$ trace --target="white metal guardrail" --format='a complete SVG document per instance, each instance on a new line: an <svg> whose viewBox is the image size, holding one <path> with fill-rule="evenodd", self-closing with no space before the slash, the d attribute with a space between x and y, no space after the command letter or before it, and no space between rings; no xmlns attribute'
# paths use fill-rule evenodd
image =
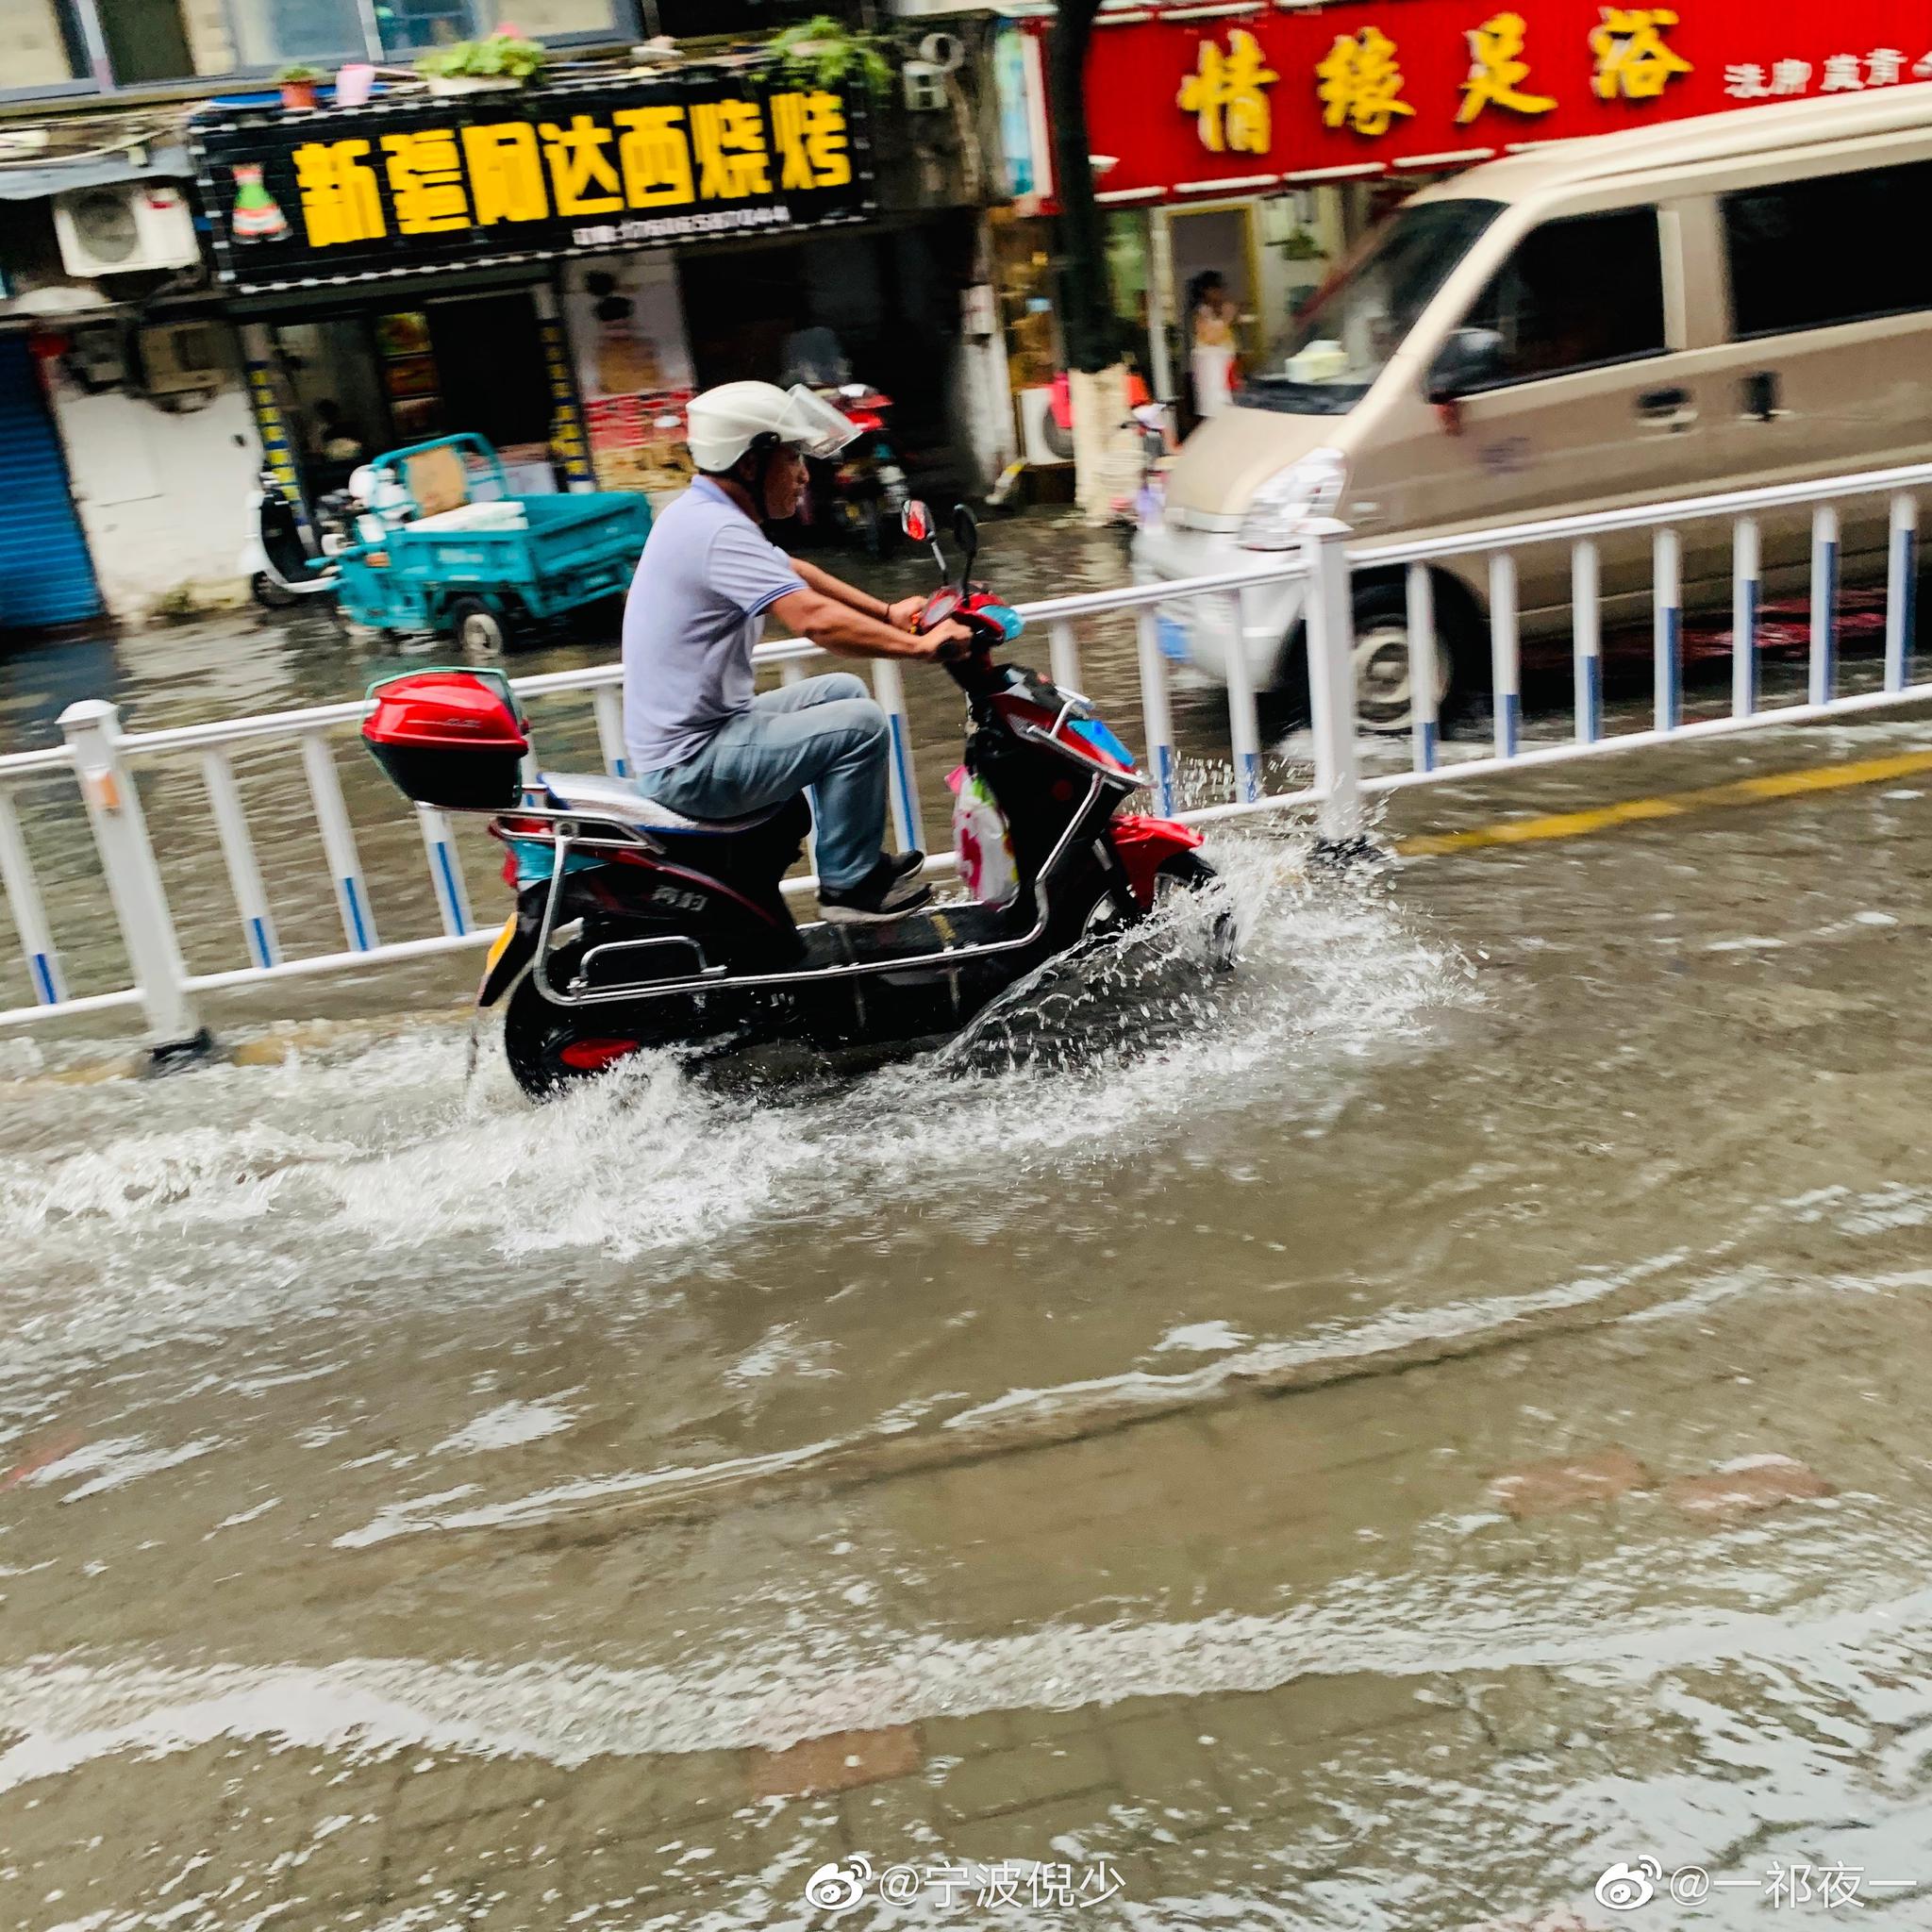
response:
<svg viewBox="0 0 1932 1932"><path fill-rule="evenodd" d="M1021 607L1060 685L1082 688L1081 629L1098 620L1132 615L1147 763L1156 779L1155 810L1174 809L1176 775L1175 736L1156 608L1300 585L1308 649L1313 780L1291 791L1267 791L1256 697L1242 651L1230 651L1226 705L1231 797L1177 813L1197 824L1295 808L1312 808L1325 835L1346 838L1358 826L1363 795L1413 785L1474 779L1510 769L1932 698L1932 681L1913 682L1919 495L1932 487L1932 463L1390 544L1355 545L1340 523L1310 524L1298 549L1229 574L1051 599ZM495 926L475 924L449 821L441 811L416 808L439 934L383 941L342 791L334 736L361 721L362 701L145 732L124 732L115 706L91 700L62 713L63 745L0 758L0 872L35 1002L0 1011L0 1027L139 1006L158 1045L191 1041L199 1030L198 998L208 993L476 947ZM76 786L134 983L84 995L69 992L15 800L20 787L54 781ZM215 972L189 972L142 812L135 768L183 756L196 758L234 900L242 965ZM345 943L338 950L284 958L232 759L238 749L278 744L303 773ZM1405 581L1415 716L1409 770L1363 774L1355 728L1353 582L1366 572ZM1438 565L1449 558L1485 558L1494 724L1490 755L1443 762L1435 716ZM1517 556L1532 546L1568 546L1574 728L1562 741L1524 745L1522 731ZM1603 712L1601 544L1606 536L1650 532L1654 701L1651 727L1607 736ZM1734 651L1729 711L1689 723L1683 716L1683 526L1729 522ZM1764 707L1758 693L1763 516L1804 508L1811 512L1808 673L1804 702ZM1883 518L1887 531L1884 655L1878 690L1840 692L1838 633L1841 517L1848 504ZM625 776L618 665L515 679L525 702L589 696L606 770ZM891 724L892 826L901 847L925 842L901 668L877 662L873 686ZM784 641L758 653L786 681L800 676L814 646Z"/></svg>

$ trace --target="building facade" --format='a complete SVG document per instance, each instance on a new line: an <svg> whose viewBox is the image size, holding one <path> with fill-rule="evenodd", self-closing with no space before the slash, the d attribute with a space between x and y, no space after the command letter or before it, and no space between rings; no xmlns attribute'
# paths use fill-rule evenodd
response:
<svg viewBox="0 0 1932 1932"><path fill-rule="evenodd" d="M53 433L38 519L70 522L90 566L31 608L69 620L217 604L242 592L252 479L263 462L305 507L375 453L464 430L499 446L520 489L675 488L683 482L682 408L693 389L722 379L840 368L895 397L895 427L917 458L966 485L1002 458L1005 400L978 396L991 325L973 339L988 192L969 32L889 38L862 0L833 10L891 61L881 88L851 73L820 82L808 63L779 74L749 35L829 10L799 0L544 0L514 16L547 42L547 67L528 86L425 83L395 58L497 25L487 0L170 0L134 35L143 1L26 0L38 62L0 110L0 342L18 337L25 358L0 387L0 420ZM325 68L314 106L288 107L262 69L293 57Z"/></svg>

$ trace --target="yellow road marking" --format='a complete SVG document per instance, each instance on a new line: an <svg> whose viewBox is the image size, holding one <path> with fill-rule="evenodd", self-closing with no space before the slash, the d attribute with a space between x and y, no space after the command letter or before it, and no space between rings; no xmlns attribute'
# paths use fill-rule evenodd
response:
<svg viewBox="0 0 1932 1932"><path fill-rule="evenodd" d="M1868 785L1932 771L1932 750L1755 777L1683 792L1623 801L1601 808L1507 821L1450 833L1418 835L1395 841L1398 856L1440 856L1487 847L1577 837L1632 823L1675 816L1697 810L1736 807L1809 793Z"/></svg>

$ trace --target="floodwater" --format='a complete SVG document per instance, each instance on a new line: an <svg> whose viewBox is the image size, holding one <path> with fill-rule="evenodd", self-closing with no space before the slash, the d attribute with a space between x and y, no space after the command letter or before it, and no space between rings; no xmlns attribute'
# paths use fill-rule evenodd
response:
<svg viewBox="0 0 1932 1932"><path fill-rule="evenodd" d="M1911 719L1609 760L1398 806L1391 837L1841 761L1901 760L1875 782L1327 876L1289 826L1214 841L1247 940L1233 979L1206 983L1188 923L1156 934L1072 1004L1080 1053L1038 1054L1026 1031L792 1096L722 1092L656 1060L541 1111L525 1106L491 1055L468 1077L460 979L375 974L328 991L329 1024L266 1033L243 1008L218 1014L237 1058L163 1081L111 1079L98 1041L12 1042L0 1059L0 1925L36 1928L984 1926L1470 1929L1757 1924L1768 1909L1932 1926L1932 1462L1916 1424L1932 1320L1923 1120L1932 1068L1932 720ZM179 685L232 680L234 709L288 701L222 632ZM121 673L156 723L153 663L180 635L126 646ZM37 674L15 662L16 721Z"/></svg>

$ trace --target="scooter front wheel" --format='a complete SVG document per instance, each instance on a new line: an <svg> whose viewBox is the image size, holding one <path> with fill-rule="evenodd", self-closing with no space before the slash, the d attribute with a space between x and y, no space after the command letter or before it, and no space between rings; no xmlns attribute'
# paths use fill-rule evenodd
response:
<svg viewBox="0 0 1932 1932"><path fill-rule="evenodd" d="M1174 854L1158 868L1155 879L1154 909L1158 915L1165 904L1173 905L1178 894L1200 892L1217 885L1220 876L1214 867L1192 851ZM1239 937L1238 923L1232 909L1224 906L1214 916L1208 938L1208 965L1216 974L1232 972L1238 956Z"/></svg>

